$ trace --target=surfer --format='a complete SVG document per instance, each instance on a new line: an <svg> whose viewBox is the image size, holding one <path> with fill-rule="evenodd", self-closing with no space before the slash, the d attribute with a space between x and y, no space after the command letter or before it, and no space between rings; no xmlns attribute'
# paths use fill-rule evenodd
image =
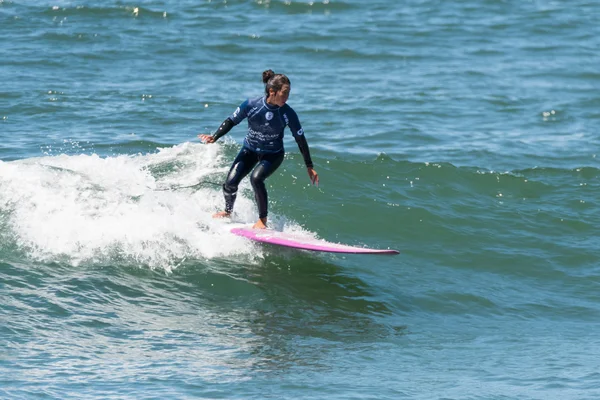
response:
<svg viewBox="0 0 600 400"><path fill-rule="evenodd" d="M270 69L263 72L262 79L265 86L265 96L246 100L224 121L213 135L201 134L197 136L205 143L213 143L226 134L236 125L248 117L248 132L244 140L243 146L233 162L223 187L225 202L225 210L214 214L213 218L221 218L230 217L236 198L238 187L242 179L252 171L250 179L254 191L260 219L254 224L253 228L265 229L267 224L268 206L268 198L264 181L282 164L285 153L283 143L284 132L285 126L289 127L297 143L304 160L311 183L318 185L319 178L317 172L313 168L309 148L296 112L287 103L290 91L290 80L284 74L276 74Z"/></svg>

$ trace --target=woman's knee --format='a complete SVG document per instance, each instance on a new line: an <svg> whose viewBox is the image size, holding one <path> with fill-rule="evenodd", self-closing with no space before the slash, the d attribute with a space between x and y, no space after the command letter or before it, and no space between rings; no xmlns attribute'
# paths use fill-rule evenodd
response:
<svg viewBox="0 0 600 400"><path fill-rule="evenodd" d="M261 173L262 172L258 169L251 174L250 179L251 184L253 188L259 188L264 186L264 184L265 176Z"/></svg>
<svg viewBox="0 0 600 400"><path fill-rule="evenodd" d="M238 185L230 183L231 182L227 182L222 185L224 193L229 194L234 194L236 193L238 189Z"/></svg>

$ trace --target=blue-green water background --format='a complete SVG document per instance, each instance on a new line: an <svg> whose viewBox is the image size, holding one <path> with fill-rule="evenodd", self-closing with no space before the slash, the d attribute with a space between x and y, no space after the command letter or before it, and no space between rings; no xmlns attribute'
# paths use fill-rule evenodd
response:
<svg viewBox="0 0 600 400"><path fill-rule="evenodd" d="M471 399L596 399L600 397L600 162L600 7L597 1L438 1L434 0L216 1L0 1L0 398L82 398ZM296 145L288 132L285 164L268 180L272 224L279 229L304 230L327 240L401 250L396 257L343 256L306 253L254 245L231 234L209 215L223 205L219 186L245 135L241 125L216 145L201 145L195 135L213 131L244 98L262 94L261 72L268 68L288 75L293 83L289 103L299 113L322 185L311 188ZM236 208L236 220L251 223L257 216L249 184L244 181Z"/></svg>

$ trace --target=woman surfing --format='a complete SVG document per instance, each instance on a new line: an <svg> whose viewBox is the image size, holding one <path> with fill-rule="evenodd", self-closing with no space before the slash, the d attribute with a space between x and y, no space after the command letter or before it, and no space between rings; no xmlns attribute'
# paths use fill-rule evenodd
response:
<svg viewBox="0 0 600 400"><path fill-rule="evenodd" d="M221 125L213 135L202 134L197 136L205 143L214 143L246 118L248 119L248 132L244 140L243 146L233 162L223 186L223 190L225 201L225 209L213 215L214 218L223 218L231 216L236 198L238 187L242 179L252 171L250 179L254 192L259 214L259 218L252 228L266 229L267 225L268 207L268 197L264 181L282 164L285 152L283 144L284 131L285 127L289 127L297 143L304 160L311 183L318 185L319 178L317 172L313 168L309 148L296 112L287 103L290 91L290 80L284 74L276 74L270 69L263 72L262 79L265 86L265 95L261 97L245 100Z"/></svg>

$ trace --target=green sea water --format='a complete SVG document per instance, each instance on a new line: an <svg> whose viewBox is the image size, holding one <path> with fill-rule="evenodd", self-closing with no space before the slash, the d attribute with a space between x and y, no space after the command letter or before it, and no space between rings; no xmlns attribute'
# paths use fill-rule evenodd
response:
<svg viewBox="0 0 600 400"><path fill-rule="evenodd" d="M239 0L167 1L0 1L0 289L0 398L13 399L217 399L597 399L600 395L600 216L600 73L600 9L597 2L510 1L319 1ZM220 187L245 135L243 123L214 145L202 145L195 135L212 132L246 98L262 95L261 72L269 68L289 76L293 86L288 103L299 113L321 185L311 186L299 150L287 131L285 162L268 181L271 226L276 229L301 231L332 242L400 250L398 257L312 253L256 244L229 233L227 224L210 216L224 205ZM250 185L242 182L233 220L251 224L258 217Z"/></svg>

